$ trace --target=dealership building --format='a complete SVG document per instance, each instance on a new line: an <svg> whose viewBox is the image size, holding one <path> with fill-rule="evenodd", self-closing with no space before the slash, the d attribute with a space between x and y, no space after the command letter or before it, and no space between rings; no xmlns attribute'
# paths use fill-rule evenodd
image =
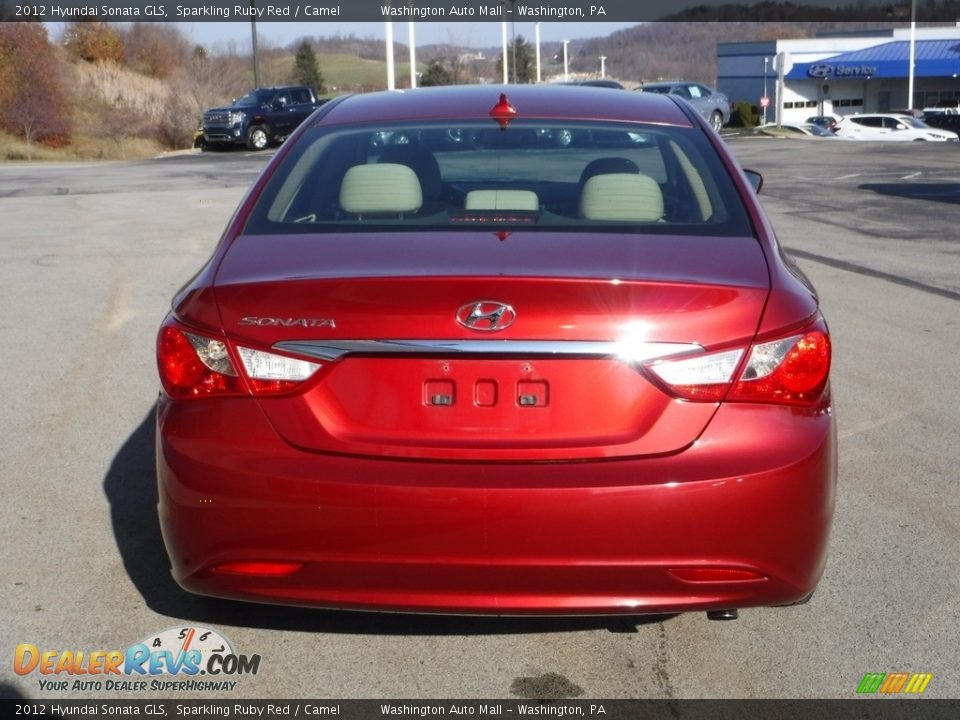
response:
<svg viewBox="0 0 960 720"><path fill-rule="evenodd" d="M909 76L910 28L897 28L887 30L799 39L717 44L717 88L733 100L744 100L761 107L761 97L769 97L766 120L773 123L779 105L782 122L800 122L813 115L845 115L906 109L909 105ZM960 100L960 26L918 27L915 32L913 108L922 109L942 102ZM778 94L778 56L784 59L783 91Z"/></svg>

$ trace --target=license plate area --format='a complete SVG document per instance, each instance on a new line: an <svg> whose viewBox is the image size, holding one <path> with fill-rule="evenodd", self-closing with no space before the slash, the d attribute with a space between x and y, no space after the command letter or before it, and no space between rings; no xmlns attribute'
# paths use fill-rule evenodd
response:
<svg viewBox="0 0 960 720"><path fill-rule="evenodd" d="M315 389L311 401L321 425L333 436L347 441L367 443L472 447L553 447L630 442L646 432L671 402L634 368L612 358L484 359L451 359L379 357L349 357L339 362Z"/></svg>
<svg viewBox="0 0 960 720"><path fill-rule="evenodd" d="M298 448L364 456L448 460L566 460L671 453L693 442L709 421L717 405L674 400L656 387L635 367L611 357L489 358L452 358L355 355L334 362L306 392L258 400L279 434Z"/></svg>
<svg viewBox="0 0 960 720"><path fill-rule="evenodd" d="M423 404L430 407L453 408L460 402L472 403L476 408L495 408L502 402L513 402L519 408L545 408L549 405L550 389L547 380L518 380L514 382L493 378L467 379L463 381L433 378L425 381L423 387Z"/></svg>

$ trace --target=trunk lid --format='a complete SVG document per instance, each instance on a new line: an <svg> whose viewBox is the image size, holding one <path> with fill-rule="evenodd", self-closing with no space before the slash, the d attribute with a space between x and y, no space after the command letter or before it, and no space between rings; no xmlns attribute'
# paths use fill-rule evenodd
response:
<svg viewBox="0 0 960 720"><path fill-rule="evenodd" d="M670 354L727 343L748 343L755 333L768 292L768 270L759 244L752 238L514 233L505 239L493 233L426 233L260 236L241 236L230 246L216 275L215 292L225 332L236 343L262 349L276 348L321 362L322 369L295 394L259 399L278 433L293 445L310 450L377 456L475 460L563 460L673 453L689 445L704 430L717 405L673 400L626 359ZM459 322L479 302L503 303L516 312L512 325L496 332L473 329Z"/></svg>

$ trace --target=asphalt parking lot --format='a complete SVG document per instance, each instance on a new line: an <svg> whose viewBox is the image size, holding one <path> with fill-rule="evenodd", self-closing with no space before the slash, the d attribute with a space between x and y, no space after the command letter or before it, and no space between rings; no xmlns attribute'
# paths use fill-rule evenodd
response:
<svg viewBox="0 0 960 720"><path fill-rule="evenodd" d="M834 388L840 431L840 480L828 567L815 598L803 607L746 610L736 622L709 622L703 614L648 618L594 619L445 618L299 610L213 601L183 594L169 578L155 513L152 412L157 386L153 347L156 330L174 292L208 257L234 207L268 155L249 153L190 154L138 163L0 165L0 279L5 307L0 319L0 364L8 373L0 411L0 498L2 502L0 584L0 697L105 697L105 690L48 691L39 687L37 674L17 676L10 661L20 642L60 651L121 649L170 627L213 627L229 638L238 652L263 656L258 674L239 678L234 690L180 697L468 698L521 697L676 698L727 697L851 697L865 672L932 672L926 696L960 698L957 641L960 631L960 445L957 440L960 423L960 147L924 143L882 144L743 138L729 141L743 165L765 173L764 202L781 239L819 288L835 344ZM116 697L161 697L174 692L119 692Z"/></svg>

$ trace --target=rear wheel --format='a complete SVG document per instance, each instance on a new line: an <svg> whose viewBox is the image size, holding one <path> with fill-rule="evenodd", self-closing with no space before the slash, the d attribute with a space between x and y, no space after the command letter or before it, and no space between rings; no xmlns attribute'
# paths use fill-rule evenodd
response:
<svg viewBox="0 0 960 720"><path fill-rule="evenodd" d="M266 125L254 125L249 128L247 135L247 145L249 149L257 151L264 150L269 145L269 133Z"/></svg>
<svg viewBox="0 0 960 720"><path fill-rule="evenodd" d="M720 111L714 111L710 117L710 123L714 130L718 132L720 131L723 125L723 117Z"/></svg>

